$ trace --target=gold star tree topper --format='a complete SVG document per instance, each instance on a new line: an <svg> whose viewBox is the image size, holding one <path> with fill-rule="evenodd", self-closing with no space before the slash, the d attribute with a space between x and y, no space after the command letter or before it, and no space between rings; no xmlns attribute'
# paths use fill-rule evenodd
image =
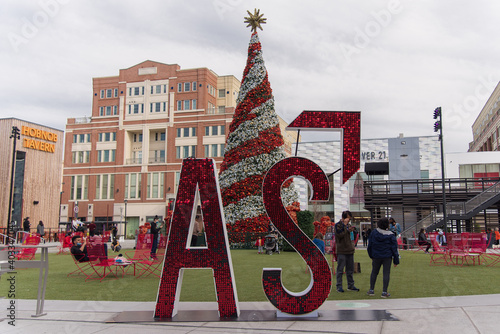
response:
<svg viewBox="0 0 500 334"><path fill-rule="evenodd" d="M267 19L268 18L263 18L264 14L260 14L260 9L254 9L254 13L253 14L249 11L247 10L248 15L249 13L249 17L245 17L245 19L244 23L248 23L247 27L252 27L251 30L256 32L258 27L261 31L262 29L261 24L265 24Z"/></svg>

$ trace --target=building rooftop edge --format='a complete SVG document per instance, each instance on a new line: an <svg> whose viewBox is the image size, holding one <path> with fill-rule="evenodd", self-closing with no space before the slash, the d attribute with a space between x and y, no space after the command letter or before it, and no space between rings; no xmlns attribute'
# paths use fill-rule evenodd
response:
<svg viewBox="0 0 500 334"><path fill-rule="evenodd" d="M33 122L18 118L14 117L6 117L4 118L0 118L0 122L2 120L8 120L13 119L11 120L16 120L32 124L45 127L54 130L59 131L64 133L64 130L59 129L49 126Z"/></svg>

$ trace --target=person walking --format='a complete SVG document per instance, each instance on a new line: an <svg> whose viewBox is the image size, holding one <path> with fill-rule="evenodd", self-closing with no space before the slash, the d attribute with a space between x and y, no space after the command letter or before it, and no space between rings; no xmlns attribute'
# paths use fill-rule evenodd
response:
<svg viewBox="0 0 500 334"><path fill-rule="evenodd" d="M342 285L343 273L345 267L347 282L347 291L355 291L359 292L359 289L355 287L353 278L354 266L354 256L355 248L350 236L354 229L350 224L352 217L351 211L344 211L342 214L342 218L339 222L335 224L335 236L337 259L337 271L336 276L337 282L336 284L337 292L342 293L344 292Z"/></svg>
<svg viewBox="0 0 500 334"><path fill-rule="evenodd" d="M390 224L388 218L381 218L377 223L377 227L370 235L367 251L369 256L372 260L372 269L370 277L370 290L366 293L370 296L374 296L374 291L376 280L380 270L381 266L383 266L383 285L381 297L386 298L390 297L390 293L387 292L390 279L391 262L393 262L395 267L400 263L397 241L395 234L391 231L389 229Z"/></svg>

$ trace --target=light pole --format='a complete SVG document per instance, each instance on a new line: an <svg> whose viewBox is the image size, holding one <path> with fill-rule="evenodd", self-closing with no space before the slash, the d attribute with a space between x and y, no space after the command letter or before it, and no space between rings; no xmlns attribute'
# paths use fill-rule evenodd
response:
<svg viewBox="0 0 500 334"><path fill-rule="evenodd" d="M6 235L9 236L12 228L11 224L13 201L13 195L14 181L15 173L16 151L16 144L18 139L20 139L20 129L13 125L12 129L12 133L10 137L11 138L13 138L13 151L12 155L11 178L9 198L8 217L7 227L7 231ZM6 245L8 242L8 238L6 238Z"/></svg>
<svg viewBox="0 0 500 334"><path fill-rule="evenodd" d="M125 210L125 214L124 219L126 225L127 219L127 204L128 200L126 199L124 200Z"/></svg>
<svg viewBox="0 0 500 334"><path fill-rule="evenodd" d="M439 132L439 136L441 152L441 161L442 183L442 187L443 209L444 233L446 234L447 226L447 222L446 199L445 179L444 158L443 138L442 123L442 114L441 107L437 107L434 111L434 119L438 119L434 124L434 132Z"/></svg>

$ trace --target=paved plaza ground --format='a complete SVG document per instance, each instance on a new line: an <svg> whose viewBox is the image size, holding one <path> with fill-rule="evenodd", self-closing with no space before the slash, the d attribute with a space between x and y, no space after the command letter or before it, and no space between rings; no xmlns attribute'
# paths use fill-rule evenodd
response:
<svg viewBox="0 0 500 334"><path fill-rule="evenodd" d="M48 300L45 304L46 315L39 318L30 317L35 311L36 300L18 300L16 327L9 325L6 320L0 323L0 333L70 333L74 334L95 333L118 333L122 334L143 332L148 333L317 333L463 333L499 333L498 313L500 315L500 294L492 295L406 299L367 299L350 303L345 301L326 301L319 311L334 311L349 310L355 313L364 310L388 310L398 321L302 321L248 322L179 322L107 323L110 319L124 311L154 311L155 302L116 302L66 301ZM275 311L269 302L240 302L241 310L253 310L266 313ZM215 310L218 306L213 302L204 303L187 302L179 304L181 310ZM8 301L4 299L0 301L0 309L6 310Z"/></svg>

